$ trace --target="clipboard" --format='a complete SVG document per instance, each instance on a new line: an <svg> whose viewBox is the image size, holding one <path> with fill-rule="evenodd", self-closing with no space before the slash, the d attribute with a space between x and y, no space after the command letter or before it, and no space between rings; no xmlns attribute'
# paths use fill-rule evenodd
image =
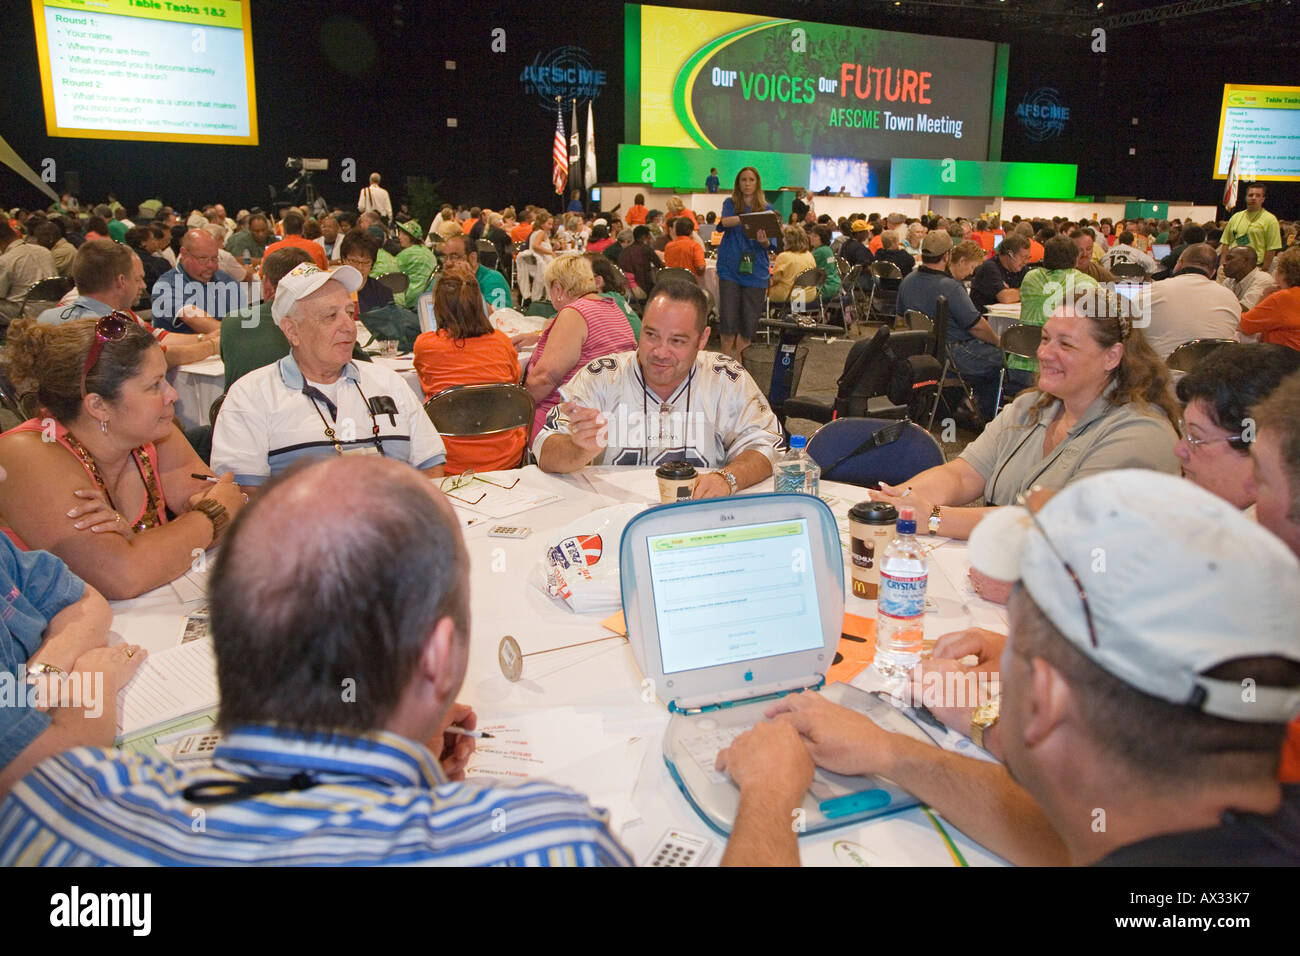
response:
<svg viewBox="0 0 1300 956"><path fill-rule="evenodd" d="M757 231L765 231L769 240L777 238L781 235L781 219L777 213L770 211L741 214L739 217L746 239L757 240Z"/></svg>

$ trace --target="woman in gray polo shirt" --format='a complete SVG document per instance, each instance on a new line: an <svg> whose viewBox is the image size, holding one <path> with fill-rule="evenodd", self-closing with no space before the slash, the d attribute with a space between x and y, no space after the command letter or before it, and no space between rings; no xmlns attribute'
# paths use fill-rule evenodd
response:
<svg viewBox="0 0 1300 956"><path fill-rule="evenodd" d="M929 516L930 533L964 539L991 507L1011 504L1036 485L1056 489L1090 474L1122 468L1146 468L1178 475L1180 466L1175 454L1179 409L1171 390L1169 373L1125 311L1102 289L1077 289L1072 301L1059 306L1046 322L1038 355L1040 369L1036 387L1022 392L956 460L923 472L897 488L885 485L870 497L912 507L922 522ZM987 507L970 507L981 498Z"/></svg>

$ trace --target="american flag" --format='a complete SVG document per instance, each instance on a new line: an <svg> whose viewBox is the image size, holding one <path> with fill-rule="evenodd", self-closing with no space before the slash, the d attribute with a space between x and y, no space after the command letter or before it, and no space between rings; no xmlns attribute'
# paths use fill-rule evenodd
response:
<svg viewBox="0 0 1300 956"><path fill-rule="evenodd" d="M568 151L562 119L562 112L557 104L557 124L553 146L553 173L552 178L555 191L558 195L563 195L568 176Z"/></svg>
<svg viewBox="0 0 1300 956"><path fill-rule="evenodd" d="M1223 207L1231 213L1237 204L1239 174L1238 165L1238 144L1234 144L1223 195Z"/></svg>

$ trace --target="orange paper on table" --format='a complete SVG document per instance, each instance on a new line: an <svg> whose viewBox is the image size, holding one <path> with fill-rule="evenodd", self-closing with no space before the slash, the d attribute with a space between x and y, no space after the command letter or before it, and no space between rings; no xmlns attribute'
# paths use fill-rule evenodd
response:
<svg viewBox="0 0 1300 956"><path fill-rule="evenodd" d="M875 649L875 621L858 615L846 613L841 637L837 648L836 661L829 670L826 677L827 683L850 681L872 661ZM620 611L601 622L602 626L616 634L627 637L627 629L624 613Z"/></svg>
<svg viewBox="0 0 1300 956"><path fill-rule="evenodd" d="M870 664L874 656L876 621L846 612L841 636L837 649L836 659L826 675L826 683L849 682Z"/></svg>

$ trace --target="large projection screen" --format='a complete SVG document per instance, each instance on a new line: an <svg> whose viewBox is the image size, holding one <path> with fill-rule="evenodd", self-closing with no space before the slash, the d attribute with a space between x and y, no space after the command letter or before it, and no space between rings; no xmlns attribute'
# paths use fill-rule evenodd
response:
<svg viewBox="0 0 1300 956"><path fill-rule="evenodd" d="M39 59L47 130L49 136L198 143L253 145L258 144L250 14L246 0L31 0Z"/></svg>
<svg viewBox="0 0 1300 956"><path fill-rule="evenodd" d="M919 158L989 160L992 109L999 84L997 45L991 42L916 35L734 13L628 5L626 48L628 97L639 105L627 134L645 146L773 151L859 159Z"/></svg>
<svg viewBox="0 0 1300 956"><path fill-rule="evenodd" d="M1220 116L1214 178L1222 179L1227 177L1234 146L1238 149L1238 172L1243 181L1300 181L1300 87L1225 84Z"/></svg>

